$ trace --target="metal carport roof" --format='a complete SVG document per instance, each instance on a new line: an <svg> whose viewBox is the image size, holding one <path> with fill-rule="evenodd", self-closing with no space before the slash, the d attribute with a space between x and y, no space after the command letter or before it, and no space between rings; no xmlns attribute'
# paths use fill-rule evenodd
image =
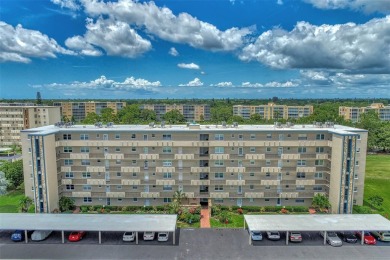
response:
<svg viewBox="0 0 390 260"><path fill-rule="evenodd" d="M69 231L73 230L96 231L129 231L142 232L146 231L163 232L175 232L176 226L177 215L155 214L50 214L6 213L2 213L0 216L0 229L7 230L17 229L24 230L46 230Z"/></svg>
<svg viewBox="0 0 390 260"><path fill-rule="evenodd" d="M249 230L272 231L365 231L379 231L390 230L390 221L378 214L314 214L312 215L244 215L245 221L247 223Z"/></svg>

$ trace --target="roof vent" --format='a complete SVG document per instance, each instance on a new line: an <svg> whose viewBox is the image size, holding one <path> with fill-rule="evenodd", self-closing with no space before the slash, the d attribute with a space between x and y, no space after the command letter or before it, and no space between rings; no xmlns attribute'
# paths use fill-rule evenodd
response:
<svg viewBox="0 0 390 260"><path fill-rule="evenodd" d="M150 122L149 125L150 128L154 128L155 124L154 122Z"/></svg>
<svg viewBox="0 0 390 260"><path fill-rule="evenodd" d="M222 122L222 127L226 128L227 125L225 121Z"/></svg>
<svg viewBox="0 0 390 260"><path fill-rule="evenodd" d="M161 128L164 128L165 126L165 121L161 121Z"/></svg>
<svg viewBox="0 0 390 260"><path fill-rule="evenodd" d="M233 127L237 128L238 126L238 122L233 122Z"/></svg>
<svg viewBox="0 0 390 260"><path fill-rule="evenodd" d="M98 122L94 124L95 127L102 128L102 122Z"/></svg>

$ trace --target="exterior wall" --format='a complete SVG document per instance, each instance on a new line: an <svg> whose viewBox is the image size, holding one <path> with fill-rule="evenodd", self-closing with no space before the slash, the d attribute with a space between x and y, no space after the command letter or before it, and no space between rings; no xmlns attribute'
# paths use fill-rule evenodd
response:
<svg viewBox="0 0 390 260"><path fill-rule="evenodd" d="M294 118L296 119L302 117L306 117L313 114L313 106L306 105L304 106L297 106L275 105L274 103L270 103L267 105L249 106L241 105L237 105L233 106L233 115L241 116L245 119L249 119L251 115L255 114L259 114L263 119L269 120L278 118L285 119L290 119Z"/></svg>
<svg viewBox="0 0 390 260"><path fill-rule="evenodd" d="M357 188L357 191L354 191L354 196L355 204L358 205L363 205L364 187L365 175L366 163L367 145L368 133L366 132L361 132L360 134L359 132L360 138L357 138L357 150L355 159L358 163L355 162L355 174L354 189Z"/></svg>
<svg viewBox="0 0 390 260"><path fill-rule="evenodd" d="M345 120L349 120L353 122L355 122L359 121L362 114L366 112L371 110L375 111L378 115L379 119L383 121L390 121L390 106L385 106L381 103L374 103L367 107L347 107L343 106L339 107L339 115L343 117L344 117Z"/></svg>
<svg viewBox="0 0 390 260"><path fill-rule="evenodd" d="M183 104L185 105L180 104L168 105L162 104L156 105L144 104L139 107L142 109L146 109L151 110L156 112L157 118L159 120L161 120L164 114L173 110L177 110L184 116L187 121L199 121L210 120L211 116L210 111L210 106L208 105L191 105Z"/></svg>

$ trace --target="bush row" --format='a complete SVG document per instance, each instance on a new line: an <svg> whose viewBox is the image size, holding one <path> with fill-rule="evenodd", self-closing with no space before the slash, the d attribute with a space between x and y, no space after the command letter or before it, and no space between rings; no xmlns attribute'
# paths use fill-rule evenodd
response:
<svg viewBox="0 0 390 260"><path fill-rule="evenodd" d="M240 207L236 206L230 206L216 205L211 207L212 215L217 215L222 211L238 212L238 208L239 210L241 208L244 213L253 212L280 212L283 208L289 211L290 212L308 212L309 208L304 206L266 206L262 207L258 206L244 206Z"/></svg>

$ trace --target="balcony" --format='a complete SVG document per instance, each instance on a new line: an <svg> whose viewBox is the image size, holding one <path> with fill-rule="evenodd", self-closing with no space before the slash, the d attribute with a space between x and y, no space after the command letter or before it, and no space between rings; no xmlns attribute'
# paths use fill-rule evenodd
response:
<svg viewBox="0 0 390 260"><path fill-rule="evenodd" d="M200 176L200 180L208 180L209 178L209 177L208 173L201 173Z"/></svg>

